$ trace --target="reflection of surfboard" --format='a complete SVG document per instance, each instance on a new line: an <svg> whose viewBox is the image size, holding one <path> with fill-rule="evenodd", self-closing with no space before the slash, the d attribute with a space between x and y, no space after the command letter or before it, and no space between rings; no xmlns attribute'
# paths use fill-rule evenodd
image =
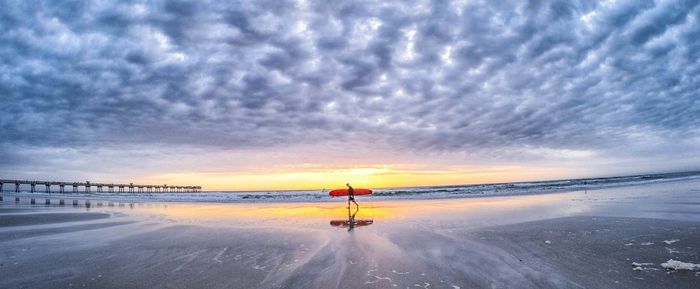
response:
<svg viewBox="0 0 700 289"><path fill-rule="evenodd" d="M348 220L331 220L329 225L336 227L349 227L350 223ZM355 220L354 222L354 226L367 226L373 224L373 220Z"/></svg>
<svg viewBox="0 0 700 289"><path fill-rule="evenodd" d="M348 189L337 189L329 191L329 195L333 197L342 196L348 196ZM374 192L370 189L365 189L359 188L353 190L355 196L364 195L369 195L373 193Z"/></svg>

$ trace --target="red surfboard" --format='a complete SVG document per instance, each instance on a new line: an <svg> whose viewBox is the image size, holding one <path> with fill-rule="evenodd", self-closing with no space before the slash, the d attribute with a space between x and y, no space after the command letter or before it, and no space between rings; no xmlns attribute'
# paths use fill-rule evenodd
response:
<svg viewBox="0 0 700 289"><path fill-rule="evenodd" d="M329 191L329 195L332 197L344 196L348 196L348 189L337 189ZM353 189L354 193L355 196L364 195L370 195L374 192L370 189L366 189L358 188L357 189Z"/></svg>

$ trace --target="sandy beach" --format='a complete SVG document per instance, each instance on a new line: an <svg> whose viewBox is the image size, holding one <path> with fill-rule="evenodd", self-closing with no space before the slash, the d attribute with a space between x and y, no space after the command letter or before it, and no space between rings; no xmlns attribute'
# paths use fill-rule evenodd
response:
<svg viewBox="0 0 700 289"><path fill-rule="evenodd" d="M700 272L694 265L700 263L700 179L587 191L536 195L436 200L373 201L371 197L359 199L361 206L351 223L344 202L306 203L240 203L236 204L123 202L91 201L87 208L83 199L78 206L60 205L58 194L47 206L43 197L30 206L28 198L21 198L19 203L6 193L0 212L0 288L495 288L698 288Z"/></svg>

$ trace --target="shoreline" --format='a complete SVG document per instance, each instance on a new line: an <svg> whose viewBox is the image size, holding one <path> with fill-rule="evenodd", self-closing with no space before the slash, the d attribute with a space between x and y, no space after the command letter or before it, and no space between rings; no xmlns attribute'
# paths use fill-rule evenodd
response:
<svg viewBox="0 0 700 289"><path fill-rule="evenodd" d="M18 193L14 192L0 192L0 196L42 199L54 199L79 200L86 199L98 201L120 201L132 203L157 202L172 203L200 203L204 204L251 203L329 203L344 202L344 198L330 198L324 193L312 194L313 191L300 191L264 191L254 192L238 191L221 192L177 193L66 193L27 192L23 191ZM700 175L688 176L670 179L657 179L633 183L613 184L606 186L594 186L586 188L565 188L549 190L496 193L489 194L485 193L478 194L464 193L449 195L437 195L433 193L418 193L410 194L410 197L389 194L368 196L357 196L358 200L389 201L404 201L417 200L421 201L438 200L452 200L482 198L503 197L555 194L588 191L595 191L631 187L635 187L687 181L700 180ZM307 192L304 196L313 196L313 199L303 199L296 195L285 195L285 192ZM211 199L212 196L244 196L240 199ZM246 198L245 196L251 196L252 192L263 198ZM541 181L530 183L541 183ZM380 191L385 189L376 189Z"/></svg>

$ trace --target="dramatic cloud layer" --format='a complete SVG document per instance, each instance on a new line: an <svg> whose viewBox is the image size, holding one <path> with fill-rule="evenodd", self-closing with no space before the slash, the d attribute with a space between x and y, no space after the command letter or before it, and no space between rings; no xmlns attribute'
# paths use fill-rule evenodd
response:
<svg viewBox="0 0 700 289"><path fill-rule="evenodd" d="M601 161L612 156L642 159L654 155L671 164L697 159L700 146L700 6L698 1L409 1L393 3L386 1L189 1L138 2L126 1L0 1L0 112L2 172L10 172L17 163L29 163L35 151L58 150L50 155L108 147L113 158L132 156L133 147L180 149L195 148L219 152L254 148L279 152L289 145L354 149L367 154L404 150L404 155L447 154L450 162L550 159L583 155ZM324 149L306 152L324 154ZM472 156L453 159L466 153Z"/></svg>

